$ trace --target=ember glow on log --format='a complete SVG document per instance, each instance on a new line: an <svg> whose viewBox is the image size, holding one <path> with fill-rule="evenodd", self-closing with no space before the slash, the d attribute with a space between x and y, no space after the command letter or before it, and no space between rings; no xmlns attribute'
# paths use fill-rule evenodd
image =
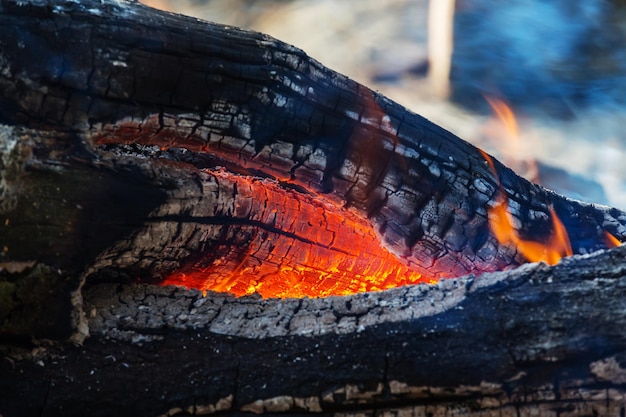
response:
<svg viewBox="0 0 626 417"><path fill-rule="evenodd" d="M201 221L211 222L216 238L197 237L204 242L201 249L180 262L180 267L165 276L159 285L175 285L207 291L226 292L239 296L257 293L266 298L309 297L322 297L380 290L418 283L433 283L439 280L515 266L517 261L507 248L520 255L519 263L544 261L553 265L563 257L573 254L567 231L552 208L548 209L553 232L544 243L521 236L510 213L510 207L502 186L486 207L489 231L507 258L476 259L469 267L456 263L448 263L425 252L432 248L427 245L414 245L412 255L396 254L388 248L374 221L357 208L347 206L336 195L324 193L315 186L317 180L312 176L289 176L289 167L283 168L278 146L271 155L273 159L265 161L263 152L246 156L244 147L236 152L229 149L227 139L216 144L187 136L177 120L172 128L160 128L157 118L149 117L139 126L129 123L121 123L104 134L100 133L93 140L100 145L116 145L120 143L132 143L158 147L164 152L171 148L184 148L200 154L212 154L229 167L204 169L219 182L223 207ZM355 137L353 146L365 155L363 161L375 160L377 156L368 150L371 140L363 137ZM499 178L495 161L479 149L495 178ZM385 115L369 99L368 106L382 122L386 120ZM401 159L398 166L405 170L412 163L410 159ZM394 208L399 213L411 211L409 206ZM508 123L513 132L516 127L513 117ZM438 263L449 268L448 273L442 273ZM422 255L423 263L415 262Z"/></svg>
<svg viewBox="0 0 626 417"><path fill-rule="evenodd" d="M62 122L85 130L84 141L101 158L147 162L150 179L163 163L176 164L186 182L181 182L191 198L165 188L166 203L150 214L148 225L99 256L130 268L138 279L164 285L180 285L241 295L258 293L265 297L316 297L354 293L513 268L536 257L525 255L511 243L543 240L545 229L554 230L556 212L572 240L572 249L558 254L587 253L606 247L605 230L622 240L626 234L626 213L573 202L526 181L494 160L490 170L477 148L386 98L326 68L297 49L258 34L245 45L245 67L241 66L241 51L231 45L241 43L244 32L218 26L209 34L194 21L188 23L200 33L184 47L184 60L165 43L152 50L154 34L104 34L101 45L119 42L122 48L136 51L116 66L108 56L95 60L98 71L85 73L83 78L107 80L93 85L76 84L76 74L62 72L62 82L81 92L75 107L88 110ZM490 208L499 197L507 204L502 211L514 214L515 224L507 216L499 216L511 237L498 239L493 229ZM39 101L19 111L48 120ZM159 234L150 254L136 243ZM47 80L35 67L32 78ZM12 50L17 56L27 49L16 46ZM6 92L21 91L12 85ZM81 56L67 58L80 61Z"/></svg>
<svg viewBox="0 0 626 417"><path fill-rule="evenodd" d="M427 282L432 280L413 271L382 246L368 221L350 211L316 197L283 188L276 181L236 175L223 171L210 173L217 176L222 184L231 184L238 193L233 203L231 226L224 225L224 233L235 235L205 253L198 260L188 263L163 281L161 285L178 285L207 291L228 292L240 296L257 293L265 297L321 297L387 289L404 285Z"/></svg>

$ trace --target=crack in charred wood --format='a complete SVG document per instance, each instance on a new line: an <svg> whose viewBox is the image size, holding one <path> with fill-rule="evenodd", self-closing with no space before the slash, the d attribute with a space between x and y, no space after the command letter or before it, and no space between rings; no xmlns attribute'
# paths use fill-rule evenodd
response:
<svg viewBox="0 0 626 417"><path fill-rule="evenodd" d="M205 225L225 226L226 225L237 227L238 226L252 226L268 232L279 234L306 244L318 246L335 251L346 254L346 252L339 248L333 247L332 241L328 244L315 240L308 239L305 236L290 232L281 228L275 227L262 221L246 218L240 218L229 216L213 216L195 217L182 215L178 216L169 215L171 216L155 217L150 218L149 222L162 222L195 223Z"/></svg>

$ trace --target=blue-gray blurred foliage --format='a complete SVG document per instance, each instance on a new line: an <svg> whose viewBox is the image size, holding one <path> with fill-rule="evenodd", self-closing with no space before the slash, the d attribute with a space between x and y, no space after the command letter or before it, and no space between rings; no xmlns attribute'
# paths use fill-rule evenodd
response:
<svg viewBox="0 0 626 417"><path fill-rule="evenodd" d="M451 77L454 101L475 107L485 93L506 98L514 107L525 111L567 117L584 108L626 108L626 7L618 0L509 0L504 2L496 0L458 0L455 21L455 44Z"/></svg>

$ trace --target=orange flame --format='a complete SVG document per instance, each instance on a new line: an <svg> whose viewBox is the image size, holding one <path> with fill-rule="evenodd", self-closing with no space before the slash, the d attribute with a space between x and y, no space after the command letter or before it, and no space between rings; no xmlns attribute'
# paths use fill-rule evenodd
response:
<svg viewBox="0 0 626 417"><path fill-rule="evenodd" d="M512 245L530 262L536 262L543 261L551 265L556 264L563 256L569 256L573 254L567 230L552 208L550 210L553 232L546 242L537 242L521 238L515 227L509 209L508 201L504 197L504 192L500 189L495 206L488 209L489 223L492 231L498 242L504 245ZM509 145L513 148L506 150L501 147L501 151L507 156L519 154L520 140L519 127L514 113L504 101L494 97L484 96L505 128L507 141L504 145ZM537 164L533 161L525 161L526 176L536 180L538 176ZM479 150L497 179L498 176L495 165L492 158L484 151ZM517 161L511 165L520 165Z"/></svg>
<svg viewBox="0 0 626 417"><path fill-rule="evenodd" d="M521 238L513 223L513 219L509 211L508 201L504 198L504 194L501 189L496 198L496 204L493 208L488 208L488 216L491 229L498 242L504 245L512 245L530 262L538 262L543 261L550 265L554 265L563 257L572 255L573 252L567 231L563 224L550 206L550 216L552 220L553 232L547 241L542 243ZM479 150L494 173L497 176L495 165L491 157L483 151Z"/></svg>
<svg viewBox="0 0 626 417"><path fill-rule="evenodd" d="M607 247L607 248L611 248L619 246L623 243L622 242L609 232L605 231L605 240Z"/></svg>
<svg viewBox="0 0 626 417"><path fill-rule="evenodd" d="M499 140L495 142L495 146L502 155L504 159L505 164L517 171L523 176L533 182L539 182L539 172L537 164L533 158L527 159L521 159L525 153L522 144L520 133L519 125L512 109L502 100L497 97L484 96L496 115L498 120L504 128L505 134L503 138L498 135Z"/></svg>
<svg viewBox="0 0 626 417"><path fill-rule="evenodd" d="M510 107L503 101L495 97L485 96L485 98L492 108L498 117L505 127L511 139L515 141L519 141L519 129L516 117Z"/></svg>

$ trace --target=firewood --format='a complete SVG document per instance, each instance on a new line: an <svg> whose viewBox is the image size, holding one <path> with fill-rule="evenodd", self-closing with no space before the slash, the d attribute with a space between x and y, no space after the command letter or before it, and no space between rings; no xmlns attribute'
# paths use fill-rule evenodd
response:
<svg viewBox="0 0 626 417"><path fill-rule="evenodd" d="M585 255L609 247L609 241L626 238L626 214L620 210L572 201L522 179L468 143L384 97L321 65L297 49L264 35L158 11L127 1L0 0L0 212L2 219L0 274L0 332L6 357L0 375L0 415L57 414L114 414L122 410L141 415L223 412L353 412L385 408L440 414L449 409L515 411L589 408L602 413L618 410L621 379L623 248L569 259L554 267L531 264L520 249L499 240L490 227L489 214L504 201L519 240L546 240L555 233L556 217L566 228L574 253ZM389 281L367 281L373 264L400 285L446 279L433 286L409 286L376 293L317 299L261 300L258 295L240 298L210 290L243 294L321 296L387 288ZM58 344L26 354L16 346L33 343L31 338L71 339L81 347ZM599 400L593 380L611 389ZM302 280L286 281L284 270L297 271ZM192 285L201 291L156 284ZM352 273L367 279L354 282Z"/></svg>

